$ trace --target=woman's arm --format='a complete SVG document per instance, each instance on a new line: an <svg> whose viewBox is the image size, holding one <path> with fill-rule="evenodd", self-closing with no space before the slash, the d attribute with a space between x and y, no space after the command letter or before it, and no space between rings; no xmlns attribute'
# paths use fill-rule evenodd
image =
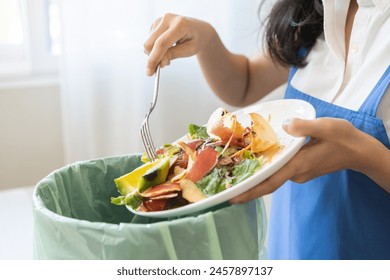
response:
<svg viewBox="0 0 390 280"><path fill-rule="evenodd" d="M320 118L313 120L306 120L294 119L288 122L284 125L284 129L293 136L311 136L311 140L283 167L273 175L263 182L245 193L231 200L232 203L240 203L249 201L259 197L273 192L289 179L298 183L302 183L323 175L343 169L351 169L366 174L380 186L390 193L390 150L385 147L382 143L371 136L357 129L349 122L343 119L327 118Z"/></svg>
<svg viewBox="0 0 390 280"><path fill-rule="evenodd" d="M260 55L256 58L250 59L242 55L234 54L226 49L214 28L208 23L195 19L171 14L167 14L162 18L157 20L154 24L155 28L150 37L144 45L145 51L149 56L147 71L147 75L153 75L158 64L162 67L169 65L171 60L176 58L196 55L206 79L213 90L220 98L231 105L240 106L247 105L256 101L271 91L287 81L289 67L277 65L264 55Z"/></svg>
<svg viewBox="0 0 390 280"><path fill-rule="evenodd" d="M361 141L360 146L356 143L356 148L361 150L360 155L361 160L356 163L354 167L356 171L360 171L368 176L380 186L388 192L390 193L390 150L385 147L381 142L365 133L358 130L357 134L360 134Z"/></svg>

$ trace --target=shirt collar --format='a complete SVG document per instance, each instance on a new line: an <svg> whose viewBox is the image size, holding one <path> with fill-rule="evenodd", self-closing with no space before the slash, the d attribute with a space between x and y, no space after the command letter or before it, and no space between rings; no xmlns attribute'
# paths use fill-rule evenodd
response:
<svg viewBox="0 0 390 280"><path fill-rule="evenodd" d="M382 12L383 12L388 9L390 5L390 1L388 0L357 0L358 3L360 7L368 7L376 5L374 6L377 8Z"/></svg>

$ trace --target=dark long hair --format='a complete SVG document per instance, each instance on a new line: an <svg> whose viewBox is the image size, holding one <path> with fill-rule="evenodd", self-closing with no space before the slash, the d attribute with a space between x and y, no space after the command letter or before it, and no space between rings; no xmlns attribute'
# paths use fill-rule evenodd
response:
<svg viewBox="0 0 390 280"><path fill-rule="evenodd" d="M299 49L305 48L309 51L315 45L316 40L323 32L323 7L322 0L279 0L273 7L265 22L265 41L267 49L272 59L276 60L283 65L293 65L298 67L302 67L306 65L306 56L298 53Z"/></svg>

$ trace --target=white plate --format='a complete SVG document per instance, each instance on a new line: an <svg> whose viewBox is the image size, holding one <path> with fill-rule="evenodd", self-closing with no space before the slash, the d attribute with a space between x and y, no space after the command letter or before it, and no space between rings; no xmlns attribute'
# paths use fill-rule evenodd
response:
<svg viewBox="0 0 390 280"><path fill-rule="evenodd" d="M250 118L249 113L255 112L261 115L266 119L270 118L270 123L277 135L281 144L285 147L273 157L270 163L265 164L260 170L250 177L226 190L195 203L190 204L177 208L168 210L151 212L138 212L127 206L130 211L138 215L159 218L163 218L181 216L200 211L205 209L227 201L250 189L269 177L289 161L298 151L303 145L305 141L305 137L294 137L286 133L282 127L282 122L286 119L295 117L305 119L314 119L316 114L312 105L305 101L296 99L285 99L261 103L244 108L235 112L239 121L244 127L250 125Z"/></svg>

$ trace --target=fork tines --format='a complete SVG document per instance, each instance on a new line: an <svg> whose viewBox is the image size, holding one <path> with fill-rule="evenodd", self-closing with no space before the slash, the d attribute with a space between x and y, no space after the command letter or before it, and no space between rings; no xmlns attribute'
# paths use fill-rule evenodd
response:
<svg viewBox="0 0 390 280"><path fill-rule="evenodd" d="M140 131L141 139L145 150L150 161L153 161L157 159L156 153L155 151L155 147L153 143L149 126L149 120L148 122L149 116L149 114L147 114L142 124Z"/></svg>
<svg viewBox="0 0 390 280"><path fill-rule="evenodd" d="M159 86L160 68L160 66L157 66L155 77L154 93L153 98L148 111L141 126L140 132L142 143L143 141L144 148L150 161L153 161L157 159L156 150L152 140L152 138L149 126L149 117L153 110L157 102Z"/></svg>

